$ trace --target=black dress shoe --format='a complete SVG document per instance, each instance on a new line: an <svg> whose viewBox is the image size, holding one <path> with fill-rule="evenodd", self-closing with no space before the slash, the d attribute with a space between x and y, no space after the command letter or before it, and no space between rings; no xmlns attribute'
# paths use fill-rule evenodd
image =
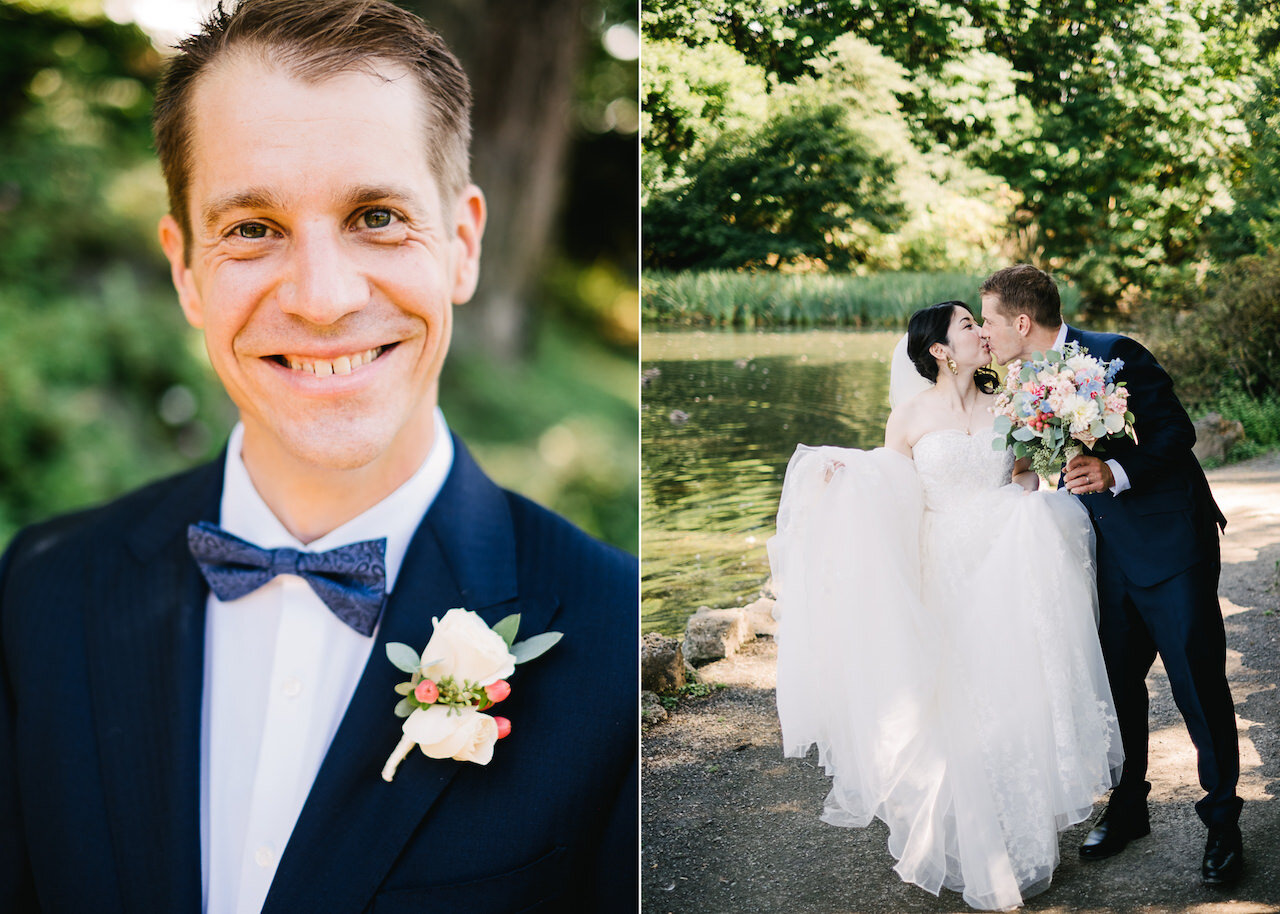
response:
<svg viewBox="0 0 1280 914"><path fill-rule="evenodd" d="M1083 860L1101 860L1111 857L1123 850L1128 842L1150 834L1149 816L1145 806L1138 811L1123 813L1113 809L1109 806L1099 818L1080 847L1079 854Z"/></svg>
<svg viewBox="0 0 1280 914"><path fill-rule="evenodd" d="M1241 874L1244 864L1241 833L1237 825L1219 825L1210 828L1202 865L1202 881L1207 886L1229 886L1235 883Z"/></svg>

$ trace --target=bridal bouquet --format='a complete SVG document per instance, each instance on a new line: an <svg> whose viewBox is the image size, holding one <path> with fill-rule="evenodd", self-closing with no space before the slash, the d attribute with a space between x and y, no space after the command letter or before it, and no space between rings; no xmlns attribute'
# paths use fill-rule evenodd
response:
<svg viewBox="0 0 1280 914"><path fill-rule="evenodd" d="M1123 366L1123 360L1099 361L1076 343L1068 343L1061 351L1051 350L1028 361L1016 360L1010 364L1004 385L991 409L995 415L993 448L1000 451L1012 446L1016 457L1030 457L1033 470L1042 477L1055 478L1069 459L1107 439L1126 437L1137 440L1133 425L1134 418L1127 406L1128 392L1123 382L1114 382L1115 375Z"/></svg>

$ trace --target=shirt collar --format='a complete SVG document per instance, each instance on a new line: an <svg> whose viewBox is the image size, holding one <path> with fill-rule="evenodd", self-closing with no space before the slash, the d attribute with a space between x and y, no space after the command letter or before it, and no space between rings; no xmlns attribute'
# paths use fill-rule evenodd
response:
<svg viewBox="0 0 1280 914"><path fill-rule="evenodd" d="M1052 348L1056 350L1061 351L1065 343L1068 330L1068 326L1063 322L1060 326L1059 330Z"/></svg>
<svg viewBox="0 0 1280 914"><path fill-rule="evenodd" d="M452 467L454 451L450 433L440 408L434 412L434 440L428 455L415 473L394 492L356 517L305 546L289 532L264 502L254 486L242 461L243 424L238 422L231 433L227 449L219 524L229 533L261 547L270 549L288 547L302 551L319 552L356 542L386 537L386 555L387 591L392 589L414 533L442 487Z"/></svg>

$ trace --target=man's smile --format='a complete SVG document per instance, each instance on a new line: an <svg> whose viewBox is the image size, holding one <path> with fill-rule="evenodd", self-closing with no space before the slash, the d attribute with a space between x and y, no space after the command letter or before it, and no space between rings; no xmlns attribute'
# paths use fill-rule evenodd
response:
<svg viewBox="0 0 1280 914"><path fill-rule="evenodd" d="M298 354L280 354L267 357L268 359L293 370L305 372L321 377L349 374L355 370L372 362L399 343L393 343L364 350L344 354L334 357L321 358L314 355Z"/></svg>

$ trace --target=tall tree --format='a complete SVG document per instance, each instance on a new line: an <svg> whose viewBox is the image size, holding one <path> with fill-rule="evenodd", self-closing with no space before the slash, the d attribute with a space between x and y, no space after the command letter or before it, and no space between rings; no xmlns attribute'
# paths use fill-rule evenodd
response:
<svg viewBox="0 0 1280 914"><path fill-rule="evenodd" d="M526 347L532 301L551 247L563 189L563 176L574 127L572 115L580 63L583 57L587 0L401 0L442 32L472 78L474 95L473 178L485 191L490 216L484 239L484 268L474 301L459 313L459 321L498 356L518 357Z"/></svg>

